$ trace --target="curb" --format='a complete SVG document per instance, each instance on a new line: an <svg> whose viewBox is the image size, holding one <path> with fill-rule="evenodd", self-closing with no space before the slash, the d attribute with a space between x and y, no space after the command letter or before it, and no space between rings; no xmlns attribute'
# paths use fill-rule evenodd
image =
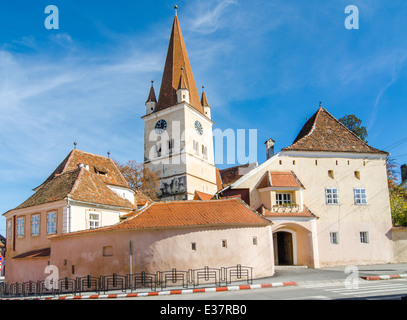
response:
<svg viewBox="0 0 407 320"><path fill-rule="evenodd" d="M290 286L295 286L298 284L293 281L289 282L281 282L261 284L247 285L231 286L210 288L188 289L176 290L153 292L134 293L122 294L106 294L98 295L80 296L82 295L76 296L48 297L44 298L37 298L29 299L25 298L17 299L10 298L4 300L73 300L102 299L127 298L136 297L157 296L168 295L185 294L200 293L213 292L232 291L247 290L265 288L275 287Z"/></svg>
<svg viewBox="0 0 407 320"><path fill-rule="evenodd" d="M363 279L368 281L373 280L386 280L402 278L407 278L407 274L402 274L398 275L386 275L376 276L372 276L360 277Z"/></svg>

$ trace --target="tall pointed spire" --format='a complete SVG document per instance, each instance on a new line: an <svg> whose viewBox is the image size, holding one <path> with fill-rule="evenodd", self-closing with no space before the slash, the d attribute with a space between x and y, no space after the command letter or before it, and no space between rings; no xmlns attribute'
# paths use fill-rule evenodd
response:
<svg viewBox="0 0 407 320"><path fill-rule="evenodd" d="M163 74L157 106L155 110L156 111L162 110L177 104L177 96L176 92L180 83L181 77L181 73L182 71L182 77L186 87L189 91L190 97L189 104L199 112L204 113L199 97L198 91L194 79L191 66L182 34L179 23L178 16L175 14L172 29Z"/></svg>

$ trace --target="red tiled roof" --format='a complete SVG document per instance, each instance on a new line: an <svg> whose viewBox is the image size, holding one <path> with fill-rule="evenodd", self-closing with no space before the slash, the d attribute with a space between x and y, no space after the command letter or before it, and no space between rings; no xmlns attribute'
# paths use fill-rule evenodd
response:
<svg viewBox="0 0 407 320"><path fill-rule="evenodd" d="M95 229L80 231L72 233L51 236L51 239L80 234L96 232L123 230L152 229L180 228L185 227L229 226L267 226L271 222L260 216L242 201L236 198L234 199L203 201L189 201L157 202L152 204L138 214L124 221L112 226Z"/></svg>
<svg viewBox="0 0 407 320"><path fill-rule="evenodd" d="M65 171L64 173L56 175L54 178L43 184L41 188L24 202L15 209L19 209L56 201L64 199L68 197L73 200L97 204L101 204L125 208L133 209L134 207L129 201L121 197L107 186L103 181L100 176L94 173L90 172L84 168L69 171Z"/></svg>
<svg viewBox="0 0 407 320"><path fill-rule="evenodd" d="M176 92L180 83L181 75L181 68L183 68L183 85L189 90L190 100L190 105L195 109L201 113L204 114L202 105L200 101L198 91L194 79L189 59L177 15L174 19L166 58L158 101L155 111L159 111L175 105L177 104L177 99Z"/></svg>
<svg viewBox="0 0 407 320"><path fill-rule="evenodd" d="M264 188L267 187L286 187L303 188L303 185L301 183L292 171L290 172L273 172L267 171L264 175L257 188L258 189Z"/></svg>
<svg viewBox="0 0 407 320"><path fill-rule="evenodd" d="M56 201L61 200L66 198L69 193L70 193L76 182L80 173L79 169L72 171L68 171L62 174L57 175L52 179L48 181L44 182L41 188L25 201L21 204L14 209L19 209Z"/></svg>
<svg viewBox="0 0 407 320"><path fill-rule="evenodd" d="M256 163L250 163L248 164L240 165L220 170L219 170L221 178L223 184L223 188L231 184L236 181L245 174L247 173L256 167Z"/></svg>
<svg viewBox="0 0 407 320"><path fill-rule="evenodd" d="M387 152L376 149L370 146L358 137L358 136L348 129L328 112L328 111L321 107L304 125L292 145L282 149L284 151L316 151L339 152L372 153L378 153L387 154Z"/></svg>
<svg viewBox="0 0 407 320"><path fill-rule="evenodd" d="M101 204L125 208L132 209L136 206L131 204L128 200L123 198L109 188L103 181L100 176L93 173L83 168L82 168L79 175L74 187L68 195L70 199L80 201L97 204Z"/></svg>
<svg viewBox="0 0 407 320"><path fill-rule="evenodd" d="M107 184L120 186L124 187L129 188L128 184L112 159L102 156L74 149L68 155L58 166L54 171L37 189L52 179L57 175L68 171L72 171L77 169L79 164L88 165L91 172L100 173L106 173L104 174L99 174L100 178Z"/></svg>
<svg viewBox="0 0 407 320"><path fill-rule="evenodd" d="M196 190L194 196L193 200L210 200L215 196L213 195Z"/></svg>
<svg viewBox="0 0 407 320"><path fill-rule="evenodd" d="M43 258L48 257L50 256L51 248L42 248L44 249L39 249L26 252L18 255L12 258L14 259L33 258Z"/></svg>

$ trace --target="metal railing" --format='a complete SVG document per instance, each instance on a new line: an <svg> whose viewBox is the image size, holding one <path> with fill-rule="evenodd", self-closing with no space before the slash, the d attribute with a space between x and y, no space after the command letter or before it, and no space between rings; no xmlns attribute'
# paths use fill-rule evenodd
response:
<svg viewBox="0 0 407 320"><path fill-rule="evenodd" d="M253 276L253 268L239 265L230 267L212 268L207 266L198 269L180 270L174 268L168 271L158 271L154 274L143 272L124 275L120 275L115 273L111 275L105 275L97 277L90 275L83 277L77 277L73 279L66 277L58 280L56 284L47 283L45 280L10 283L0 283L0 298L13 298L18 297L22 298L39 297L46 295L58 296L71 294L75 295L85 292L107 293L108 291L119 290L124 293L128 291L133 292L139 289L148 289L155 292L158 288L162 290L169 286L187 288L195 288L201 285L213 285L218 286L227 285L234 281L245 281L249 284L252 284Z"/></svg>

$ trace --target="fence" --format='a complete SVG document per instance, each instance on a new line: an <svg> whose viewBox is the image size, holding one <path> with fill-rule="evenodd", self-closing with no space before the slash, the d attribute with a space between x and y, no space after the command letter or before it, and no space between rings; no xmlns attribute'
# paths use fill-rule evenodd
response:
<svg viewBox="0 0 407 320"><path fill-rule="evenodd" d="M234 281L245 281L249 284L252 284L252 274L253 268L239 265L230 267L212 268L207 266L199 269L190 269L187 271L178 270L174 268L168 271L158 271L154 274L143 272L133 274L119 275L115 273L111 275L105 275L97 277L90 275L84 277L68 278L59 279L57 283L48 283L44 280L10 283L0 283L0 297L4 298L19 297L40 297L44 295L51 295L56 296L70 294L76 295L77 293L88 292L105 293L112 290L119 290L124 293L128 291L132 292L138 289L148 289L153 291L165 289L168 286L181 286L184 288L197 287L201 285L214 284L217 286L227 285Z"/></svg>

